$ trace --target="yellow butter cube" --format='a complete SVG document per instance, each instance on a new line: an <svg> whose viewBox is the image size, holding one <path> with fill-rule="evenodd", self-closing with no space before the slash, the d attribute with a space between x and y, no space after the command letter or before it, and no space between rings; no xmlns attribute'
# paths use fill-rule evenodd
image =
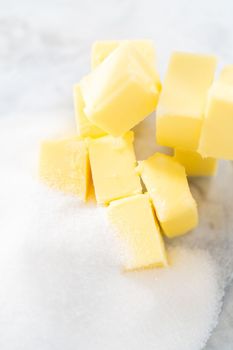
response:
<svg viewBox="0 0 233 350"><path fill-rule="evenodd" d="M117 40L113 41L109 40L99 41L95 42L92 47L91 60L91 64L93 69L97 67L101 63L117 48L122 44L129 43L140 53L144 60L144 64L150 67L150 74L154 77L156 85L159 90L161 89L161 85L159 76L156 69L156 57L154 44L152 40L148 40L144 39L145 40Z"/></svg>
<svg viewBox="0 0 233 350"><path fill-rule="evenodd" d="M214 83L209 92L208 100L205 117L200 138L199 151L204 157L210 157L228 159L233 160L233 84L229 84L222 81Z"/></svg>
<svg viewBox="0 0 233 350"><path fill-rule="evenodd" d="M66 193L78 195L81 199L86 200L91 181L89 159L87 146L85 141L81 140L77 137L73 137L66 139L45 141L41 144L40 155L39 174L42 180L50 186L58 189Z"/></svg>
<svg viewBox="0 0 233 350"><path fill-rule="evenodd" d="M151 40L143 39L145 40L109 40L97 41L93 44L92 48L91 57L91 65L93 69L95 68L107 58L112 51L119 47L119 45L128 41L136 48L151 65L155 65L156 60L155 49L153 41Z"/></svg>
<svg viewBox="0 0 233 350"><path fill-rule="evenodd" d="M208 90L213 80L216 66L216 58L212 56L201 55L177 52L172 54L169 64L160 98L157 109L156 128L156 134L157 142L164 146L169 146L175 148L181 148L189 150L197 150L201 129Z"/></svg>
<svg viewBox="0 0 233 350"><path fill-rule="evenodd" d="M84 138L87 137L94 137L92 138L104 136L106 133L98 127L91 123L85 114L84 109L85 106L81 92L79 84L75 84L73 90L74 100L75 114L76 122L78 133L79 136Z"/></svg>
<svg viewBox="0 0 233 350"><path fill-rule="evenodd" d="M138 171L140 174L154 205L157 217L164 232L169 238L183 234L192 229L198 224L198 216L196 203L191 194L187 180L184 167L173 159L173 157L158 153L157 153L146 160L139 162Z"/></svg>
<svg viewBox="0 0 233 350"><path fill-rule="evenodd" d="M136 162L135 154L133 144L133 132L129 132L123 137L115 138L111 136L106 136L101 138L90 140L89 145L89 152L92 175L95 191L97 202L101 204L107 204L111 201L120 198L136 194L141 193L142 189L139 176L137 175L135 170Z"/></svg>
<svg viewBox="0 0 233 350"><path fill-rule="evenodd" d="M187 175L190 176L210 176L215 175L217 167L217 160L213 158L203 158L198 152L182 150L183 149L175 149L174 156L175 160L177 161L184 166Z"/></svg>
<svg viewBox="0 0 233 350"><path fill-rule="evenodd" d="M84 111L88 119L94 124L108 133L114 136L121 136L141 121L155 109L158 100L159 92L153 79L150 73L150 69L145 63L142 55L129 43L125 43L120 46L90 74L81 81L81 91L85 105Z"/></svg>
<svg viewBox="0 0 233 350"><path fill-rule="evenodd" d="M220 82L233 85L233 65L228 65L224 67L220 74L219 80Z"/></svg>
<svg viewBox="0 0 233 350"><path fill-rule="evenodd" d="M154 214L149 198L147 194L141 194L129 197L111 202L108 208L108 216L117 233L126 249L124 265L126 270L134 270L151 267L162 266L167 266L167 259L163 240L161 235L159 226Z"/></svg>

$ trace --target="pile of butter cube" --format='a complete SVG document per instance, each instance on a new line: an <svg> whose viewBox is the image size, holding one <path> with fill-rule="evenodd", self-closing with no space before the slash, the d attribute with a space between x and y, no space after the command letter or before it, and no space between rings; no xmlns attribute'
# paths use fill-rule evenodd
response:
<svg viewBox="0 0 233 350"><path fill-rule="evenodd" d="M233 159L233 66L226 66L215 81L216 60L215 56L177 52L171 55L163 84L162 85L156 68L155 48L151 40L98 41L93 45L91 57L92 71L74 86L74 100L77 130L77 135L64 139L44 141L41 146L39 171L41 179L49 185L67 193L71 193L87 201L89 190L93 183L96 200L98 204L106 205L109 219L130 254L125 254L124 269L135 270L158 266L167 266L167 256L163 239L163 234L170 238L185 234L197 226L198 222L197 206L188 186L187 176L209 176L215 173L218 158ZM156 110L156 132L155 139L158 144L174 149L174 156L157 153L142 161L137 162L134 149L134 133L130 130Z"/></svg>

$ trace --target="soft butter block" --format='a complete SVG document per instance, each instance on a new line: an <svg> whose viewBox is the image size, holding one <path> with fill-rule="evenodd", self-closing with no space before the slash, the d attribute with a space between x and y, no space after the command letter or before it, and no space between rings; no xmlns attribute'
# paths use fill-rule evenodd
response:
<svg viewBox="0 0 233 350"><path fill-rule="evenodd" d="M147 194L140 194L135 196L130 197L111 202L107 209L108 213L108 216L118 235L122 241L125 248L124 261L124 266L126 270L134 270L151 267L161 266L167 266L167 259L163 240L161 236L160 229L152 208L151 203Z"/></svg>
<svg viewBox="0 0 233 350"><path fill-rule="evenodd" d="M99 64L103 62L112 52L122 44L129 43L140 53L144 60L144 64L150 67L150 73L154 78L157 87L160 91L161 87L160 79L156 67L156 56L154 44L152 40L148 40L144 39L145 40L117 40L113 41L109 40L99 41L95 42L92 47L91 59L92 69L96 68Z"/></svg>
<svg viewBox="0 0 233 350"><path fill-rule="evenodd" d="M77 137L71 137L71 138L60 140L55 140L45 141L41 144L40 155L39 174L42 180L50 186L58 189L66 193L78 195L81 199L86 200L91 181L88 151L85 141L81 140Z"/></svg>
<svg viewBox="0 0 233 350"><path fill-rule="evenodd" d="M137 175L135 170L136 162L135 154L133 144L133 132L129 132L123 137L115 138L111 136L107 136L89 141L89 152L91 169L97 202L101 204L107 204L111 201L120 198L136 194L141 193L142 189L139 176Z"/></svg>
<svg viewBox="0 0 233 350"><path fill-rule="evenodd" d="M198 152L182 150L180 149L175 149L174 154L174 159L184 166L187 175L190 176L211 176L215 175L217 167L217 160L213 158L203 158Z"/></svg>
<svg viewBox="0 0 233 350"><path fill-rule="evenodd" d="M160 153L157 153L146 160L139 162L138 171L141 176L154 205L157 217L164 233L169 237L174 237L183 234L192 229L198 224L198 216L196 203L191 194L187 180L184 167L171 157Z"/></svg>
<svg viewBox="0 0 233 350"><path fill-rule="evenodd" d="M225 83L222 79L221 81L214 83L209 92L208 101L202 130L201 134L199 147L199 151L204 157L208 157L228 159L233 160L233 84Z"/></svg>
<svg viewBox="0 0 233 350"><path fill-rule="evenodd" d="M153 41L151 40L143 39L145 40L107 40L97 41L93 44L92 48L91 57L91 65L93 69L95 68L106 59L109 55L111 53L117 48L118 48L120 44L130 41L130 43L142 54L146 61L148 61L151 65L155 65L156 60L155 49Z"/></svg>
<svg viewBox="0 0 233 350"><path fill-rule="evenodd" d="M223 69L220 74L219 79L220 82L228 84L233 85L233 65L226 65Z"/></svg>
<svg viewBox="0 0 233 350"><path fill-rule="evenodd" d="M91 123L85 114L84 109L85 106L81 92L79 84L75 84L73 90L74 100L75 114L76 124L79 136L84 138L87 137L94 137L92 138L104 136L106 133L98 127Z"/></svg>
<svg viewBox="0 0 233 350"><path fill-rule="evenodd" d="M216 58L212 56L201 55L177 52L172 54L169 64L159 102L157 107L156 130L156 136L158 144L175 148L180 148L190 150L197 150L201 129L208 90L213 80L216 66Z"/></svg>
<svg viewBox="0 0 233 350"><path fill-rule="evenodd" d="M88 119L94 124L108 133L114 136L121 136L141 121L156 108L159 92L153 79L150 73L150 69L139 52L129 42L121 45L105 60L93 71L81 81L81 91L85 105L84 111Z"/></svg>

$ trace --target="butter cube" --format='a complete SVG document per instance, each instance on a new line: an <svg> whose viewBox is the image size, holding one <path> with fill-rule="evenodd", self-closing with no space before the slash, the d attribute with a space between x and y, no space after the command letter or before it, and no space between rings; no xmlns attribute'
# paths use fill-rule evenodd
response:
<svg viewBox="0 0 233 350"><path fill-rule="evenodd" d="M177 52L172 54L169 64L160 98L157 109L156 130L156 135L157 141L160 145L197 151L203 118L205 105L207 96L207 92L213 80L216 66L216 58L212 56L201 55Z"/></svg>
<svg viewBox="0 0 233 350"><path fill-rule="evenodd" d="M91 60L92 69L96 68L99 64L103 62L112 52L122 44L129 43L143 56L144 61L146 65L151 67L151 74L154 78L157 86L160 91L161 85L159 76L156 69L156 57L154 44L152 40L143 40L117 40L113 41L109 40L99 41L95 42L92 47Z"/></svg>
<svg viewBox="0 0 233 350"><path fill-rule="evenodd" d="M140 179L135 170L136 162L135 154L133 146L133 132L129 132L123 137L115 138L109 135L101 138L89 140L89 153L91 169L97 202L101 204L108 204L110 201L135 194L141 193L142 189Z"/></svg>
<svg viewBox="0 0 233 350"><path fill-rule="evenodd" d="M233 85L233 65L228 65L224 67L220 74L219 80L220 82Z"/></svg>
<svg viewBox="0 0 233 350"><path fill-rule="evenodd" d="M196 203L191 194L187 180L184 167L173 159L173 157L158 153L157 153L146 160L139 162L138 171L140 174L154 205L157 217L164 232L168 237L174 237L183 234L192 229L198 224L198 216Z"/></svg>
<svg viewBox="0 0 233 350"><path fill-rule="evenodd" d="M106 133L98 127L91 123L85 114L84 109L85 106L81 92L79 84L76 84L73 89L74 99L75 113L77 129L78 129L78 135L83 138L88 137L93 137L93 138L97 137L104 136Z"/></svg>
<svg viewBox="0 0 233 350"><path fill-rule="evenodd" d="M120 44L130 41L130 42L143 56L151 65L155 65L156 59L155 53L155 49L153 41L151 40L143 39L145 40L109 40L97 41L93 44L92 48L91 57L91 65L93 69L95 68L106 59L109 55L111 53L117 48L118 48Z"/></svg>
<svg viewBox="0 0 233 350"><path fill-rule="evenodd" d="M177 161L184 166L187 175L190 176L210 176L215 175L217 167L217 160L213 158L203 158L198 152L182 150L180 149L175 149L174 157L176 161Z"/></svg>
<svg viewBox="0 0 233 350"><path fill-rule="evenodd" d="M151 70L139 52L129 42L121 45L108 56L108 58L86 77L81 82L81 91L85 105L84 111L88 119L94 124L108 133L114 136L121 136L141 121L155 109L159 94L158 90L151 74Z"/></svg>
<svg viewBox="0 0 233 350"><path fill-rule="evenodd" d="M214 83L209 92L208 100L205 117L202 130L199 147L199 151L204 157L208 157L228 159L233 160L233 85L220 81L215 83Z"/></svg>
<svg viewBox="0 0 233 350"><path fill-rule="evenodd" d="M86 200L91 181L89 161L87 145L85 141L81 140L77 137L72 137L67 139L45 141L41 144L40 155L39 174L42 180L50 186L60 190L66 193L70 193L79 196L82 200Z"/></svg>
<svg viewBox="0 0 233 350"><path fill-rule="evenodd" d="M140 194L138 195L129 197L111 202L108 208L108 216L117 233L126 249L124 265L126 270L135 270L159 266L167 266L167 259L163 240L161 235L159 226L151 205L151 203L147 194Z"/></svg>

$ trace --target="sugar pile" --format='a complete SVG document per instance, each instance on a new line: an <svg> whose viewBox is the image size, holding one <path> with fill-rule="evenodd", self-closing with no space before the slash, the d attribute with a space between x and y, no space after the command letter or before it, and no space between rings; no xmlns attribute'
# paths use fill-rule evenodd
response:
<svg viewBox="0 0 233 350"><path fill-rule="evenodd" d="M157 269L140 273L122 274L118 262L118 250L108 226L103 208L96 208L91 204L87 207L71 196L66 196L48 189L36 180L37 148L40 140L47 136L61 133L73 128L67 124L67 118L33 117L33 119L25 117L9 118L0 122L0 147L1 161L0 186L0 217L1 221L0 250L0 348L6 350L24 349L45 350L102 349L122 349L197 350L202 349L216 323L220 310L224 284L230 279L233 261L228 249L223 253L224 243L219 235L219 227L212 234L206 231L208 219L202 216L200 231L173 242L169 249L170 257L174 264L168 269ZM194 189L195 194L204 193L199 182ZM216 214L215 201L210 206L211 215ZM203 211L207 212L207 201L203 200ZM210 189L210 196L215 196ZM210 254L205 248L210 247ZM230 168L227 176L232 174ZM228 239L228 245L233 243Z"/></svg>

